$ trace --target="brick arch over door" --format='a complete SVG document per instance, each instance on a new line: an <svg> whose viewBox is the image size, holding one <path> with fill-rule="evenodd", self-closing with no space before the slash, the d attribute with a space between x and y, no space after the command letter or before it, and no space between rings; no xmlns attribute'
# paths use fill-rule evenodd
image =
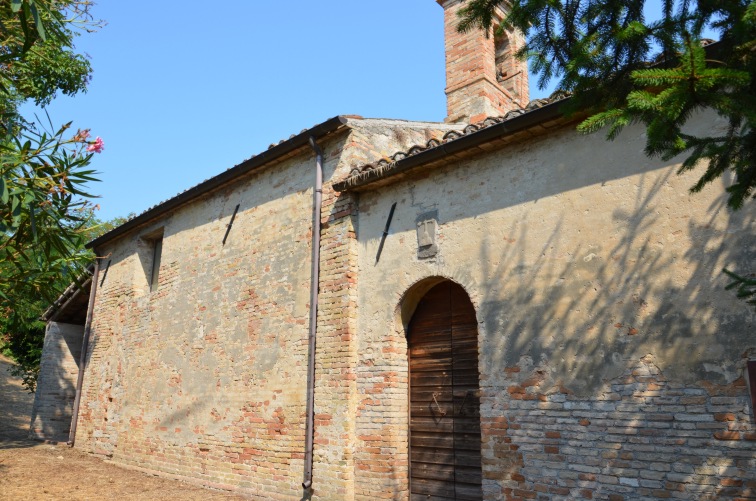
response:
<svg viewBox="0 0 756 501"><path fill-rule="evenodd" d="M411 500L482 500L481 469L480 399L479 386L477 322L474 307L463 288L452 281L444 281L431 288L419 302L409 324L408 333L410 384L410 486Z"/></svg>

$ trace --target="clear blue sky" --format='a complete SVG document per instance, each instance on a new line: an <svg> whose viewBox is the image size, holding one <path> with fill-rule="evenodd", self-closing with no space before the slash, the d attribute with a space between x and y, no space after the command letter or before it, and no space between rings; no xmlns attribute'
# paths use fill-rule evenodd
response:
<svg viewBox="0 0 756 501"><path fill-rule="evenodd" d="M443 9L433 0L348 0L271 2L234 0L219 2L189 0L182 2L101 0L92 12L109 23L100 31L77 38L77 49L90 55L94 73L87 93L71 98L60 95L48 109L55 124L73 120L73 128L87 128L105 140L105 151L93 159L102 182L93 184L91 191L101 195L99 216L104 219L142 211L266 149L268 145L339 114L358 114L366 117L442 121L445 116L443 34Z"/></svg>
<svg viewBox="0 0 756 501"><path fill-rule="evenodd" d="M273 2L241 0L218 2L196 1L129 1L103 0L93 8L94 15L108 23L100 32L79 36L76 48L90 55L94 73L87 93L71 98L60 95L48 109L55 124L73 120L73 128L87 128L105 140L105 152L95 156L93 167L100 172L101 183L95 183L89 191L101 195L99 217L106 219L142 211L266 149L268 145L339 114L358 114L366 117L440 121L445 117L443 33L443 9L433 0L346 0ZM531 98L545 95L531 86Z"/></svg>

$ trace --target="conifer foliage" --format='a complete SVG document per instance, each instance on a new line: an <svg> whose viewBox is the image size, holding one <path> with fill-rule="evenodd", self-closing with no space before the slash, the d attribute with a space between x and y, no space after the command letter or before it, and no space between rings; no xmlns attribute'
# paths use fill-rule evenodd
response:
<svg viewBox="0 0 756 501"><path fill-rule="evenodd" d="M461 11L460 31L482 28L490 33L509 28L519 29L526 34L527 42L517 56L528 58L542 88L556 78L560 90L574 93L569 108L590 114L578 128L585 133L605 129L612 140L627 124L640 123L647 127L646 154L668 160L682 154L681 172L705 167L705 171L690 191L697 192L727 172L732 174L728 202L730 208L737 209L756 196L756 29L756 4L751 0L662 0L658 1L630 0L512 0L510 12L501 25L495 25L495 8L511 3L507 0L470 0ZM704 109L712 110L724 119L725 127L712 127L706 136L692 135L685 126L693 114ZM720 42L710 45L702 36L707 31L717 33Z"/></svg>

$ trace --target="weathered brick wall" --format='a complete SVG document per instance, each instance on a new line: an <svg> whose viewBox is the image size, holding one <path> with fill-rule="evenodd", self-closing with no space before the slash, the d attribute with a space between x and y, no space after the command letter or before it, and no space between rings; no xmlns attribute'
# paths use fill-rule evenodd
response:
<svg viewBox="0 0 756 501"><path fill-rule="evenodd" d="M343 149L328 149L324 173L323 204L321 215L321 266L316 360L314 473L313 495L325 499L352 499L365 496L374 499L386 490L375 491L376 484L367 483L368 491L363 491L364 479L383 469L396 467L398 459L390 451L386 451L385 459L378 464L372 461L362 462L354 453L357 444L365 439L363 430L357 437L355 418L360 401L357 391L357 286L357 271L359 251L356 238L357 198L348 194L340 194L333 191L332 183L345 177L353 166L372 161L435 137L439 137L451 127L432 124L385 120L364 120L351 131ZM391 427L384 427L387 433Z"/></svg>
<svg viewBox="0 0 756 501"><path fill-rule="evenodd" d="M365 340L361 331L357 379L359 398L356 414L357 441L355 454L357 470L356 489L356 499L364 500L379 499L406 499L408 495L408 474L409 470L408 451L408 384L407 345L403 334L393 329L388 329ZM366 300L362 297L360 315L370 315L380 304L380 299L376 302L370 300L371 308L366 304ZM382 307L391 308L387 303Z"/></svg>
<svg viewBox="0 0 756 501"><path fill-rule="evenodd" d="M314 153L304 148L298 155L239 180L234 185L169 214L98 251L110 261L106 277L98 291L76 445L111 458L114 462L244 493L259 499L299 499L303 494L305 401L307 376L310 261ZM355 163L368 162L443 133L449 126L381 120L356 120L348 131L321 144L325 151L318 334L316 357L314 477L312 499L351 499L354 495L354 458L356 391L356 270L358 250L355 237L356 200L333 192L331 182L343 178ZM149 239L162 232L163 240L158 290L150 291L149 282L153 249ZM241 204L225 247L220 244L236 203Z"/></svg>
<svg viewBox="0 0 756 501"><path fill-rule="evenodd" d="M187 478L221 488L238 489L260 499L289 499L300 496L303 465L311 215L312 154L304 150L301 155L253 175L206 199L182 209L101 251L113 253L107 276L97 295L91 350L76 444L93 452L110 456L114 462ZM163 228L163 247L158 289L150 293L151 246L139 235L149 235L159 228ZM241 205L225 246L221 242L236 203Z"/></svg>
<svg viewBox="0 0 756 501"><path fill-rule="evenodd" d="M78 367L84 328L82 326L56 322L49 322L46 329L40 368L31 419L31 436L38 439L59 442L68 442L77 379L79 371Z"/></svg>
<svg viewBox="0 0 756 501"><path fill-rule="evenodd" d="M315 393L314 499L405 499L408 487L408 376L405 328L430 276L454 279L468 291L479 318L483 486L486 499L590 497L595 499L747 496L754 483L753 425L742 380L745 357L756 354L752 339L753 313L723 289L722 266L741 269L753 260L752 215L725 211L721 186L691 197L685 192L696 176L675 177L673 166L652 163L642 155L642 136L630 132L626 142L608 145L599 137L577 137L570 130L514 146L359 196L335 193L330 186L354 167L444 132L427 124L365 120L321 145L326 151ZM264 500L302 497L313 154L304 152L168 215L100 250L111 263L98 293L77 438L77 445L123 464L240 492ZM418 214L437 211L439 253L433 258L419 258L415 231ZM164 237L159 289L150 292L151 236L160 229ZM394 201L398 206L379 262L374 259L389 210ZM220 245L235 204L242 204L225 247Z"/></svg>
<svg viewBox="0 0 756 501"><path fill-rule="evenodd" d="M437 0L444 9L444 28L446 67L447 121L473 123L481 121L490 116L505 115L508 111L526 106L529 100L527 63L511 57L524 43L524 38L516 32L512 31L501 37L496 38L476 29L461 33L456 29L459 22L459 10L465 6L464 0ZM504 13L500 8L497 13L499 19L503 18Z"/></svg>
<svg viewBox="0 0 756 501"><path fill-rule="evenodd" d="M682 384L668 379L653 362L654 357L649 355L617 379L607 382L590 398L577 396L566 387L547 384L543 375L524 372L517 366L504 368L503 385L485 386L481 412L484 440L484 476L488 499L522 499L555 498L620 500L673 498L680 499L743 499L756 497L756 433L744 380L740 378L727 385ZM501 394L509 395L502 407Z"/></svg>
<svg viewBox="0 0 756 501"><path fill-rule="evenodd" d="M579 136L569 129L434 170L430 173L359 195L358 239L360 247L357 387L358 393L356 463L370 472L356 479L359 495L403 499L406 493L407 374L405 328L422 289L431 277L452 279L464 287L475 306L479 321L483 486L486 499L543 499L740 498L756 495L756 432L743 379L746 358L756 356L754 311L723 288L729 280L720 273L723 267L748 271L755 257L753 212L727 210L721 181L694 196L687 193L700 172L677 176L675 167L645 158L641 130L629 128L618 141L608 143L600 136ZM419 258L416 231L418 216L437 211L439 253L431 258ZM390 206L395 200L398 206L378 264L374 259ZM719 124L711 117L702 117L699 127L716 128Z"/></svg>

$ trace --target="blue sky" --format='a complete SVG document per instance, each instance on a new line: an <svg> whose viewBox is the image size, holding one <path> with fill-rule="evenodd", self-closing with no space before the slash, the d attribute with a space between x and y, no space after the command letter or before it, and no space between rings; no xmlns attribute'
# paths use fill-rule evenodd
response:
<svg viewBox="0 0 756 501"><path fill-rule="evenodd" d="M73 120L73 128L87 128L105 141L105 151L93 159L102 182L93 184L90 191L101 195L99 216L104 219L140 212L266 149L268 145L339 114L440 121L445 115L442 8L432 0L385 0L378 2L347 0L271 2L246 1L206 2L161 2L102 0L93 9L95 16L108 22L102 30L77 38L77 49L90 55L94 73L87 93L71 98L60 95L48 109L55 125Z"/></svg>
<svg viewBox="0 0 756 501"><path fill-rule="evenodd" d="M266 149L268 145L337 115L356 114L364 117L440 121L445 117L443 33L443 10L434 0L343 0L278 2L230 0L223 2L192 1L102 1L93 8L94 15L109 23L98 32L79 37L76 49L89 55L95 72L87 93L72 98L61 96L47 109L56 125L73 120L73 128L87 128L105 140L105 152L95 156L94 165L102 182L94 184L89 191L101 195L99 216L104 219L140 212ZM546 94L531 88L531 99Z"/></svg>

